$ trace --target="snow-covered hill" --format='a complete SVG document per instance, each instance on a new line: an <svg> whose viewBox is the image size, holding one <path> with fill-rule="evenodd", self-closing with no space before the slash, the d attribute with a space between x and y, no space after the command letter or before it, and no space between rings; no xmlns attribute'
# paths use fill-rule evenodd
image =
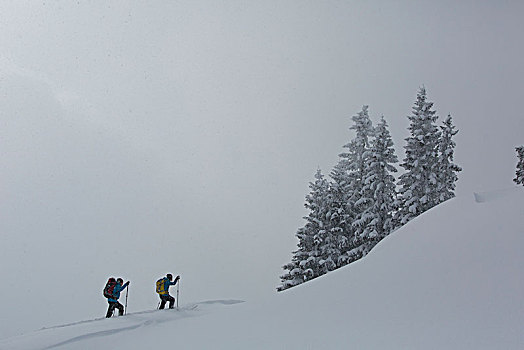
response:
<svg viewBox="0 0 524 350"><path fill-rule="evenodd" d="M524 349L524 277L524 255L521 251L524 244L524 188L515 188L510 190L495 191L453 199L427 212L385 239L365 258L353 264L295 288L256 301L221 300L182 304L179 310L169 310L133 313L121 318L101 319L48 328L0 341L0 349L96 349L107 348L144 349L150 346L173 347L180 349L460 349Z"/></svg>

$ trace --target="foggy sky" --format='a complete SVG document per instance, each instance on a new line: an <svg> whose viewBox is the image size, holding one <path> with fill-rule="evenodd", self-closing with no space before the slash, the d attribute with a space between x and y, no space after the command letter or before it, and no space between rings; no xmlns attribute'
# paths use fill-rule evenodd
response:
<svg viewBox="0 0 524 350"><path fill-rule="evenodd" d="M351 117L367 104L374 123L384 114L401 160L409 116L419 87L424 85L441 119L451 112L458 130L455 160L463 169L457 188L458 195L513 186L516 161L515 147L524 144L524 120L521 110L523 70L523 4L518 1L371 1L263 1L112 2L96 1L7 1L0 3L0 217L2 289L0 295L1 336L54 323L96 317L106 310L99 291L109 274L131 278L136 309L157 305L151 282L167 272L182 273L185 300L224 298L253 299L275 292L283 266L296 246L295 232L303 223L305 196L318 166L327 174L336 163L342 148L354 135L349 131ZM71 294L57 297L54 285L65 278L76 286ZM35 284L23 292L16 291L21 276ZM28 300L22 312L9 301ZM23 319L31 311L35 317Z"/></svg>

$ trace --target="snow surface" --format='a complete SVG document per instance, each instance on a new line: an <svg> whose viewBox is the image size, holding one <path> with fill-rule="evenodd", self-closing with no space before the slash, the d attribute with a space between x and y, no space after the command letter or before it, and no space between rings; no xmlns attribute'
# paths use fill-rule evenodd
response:
<svg viewBox="0 0 524 350"><path fill-rule="evenodd" d="M524 244L524 187L510 190L483 192L481 204L472 196L452 199L418 217L385 239L364 259L297 287L256 301L220 300L182 304L179 309L131 313L124 317L83 321L67 325L54 326L18 336L0 340L0 349L100 349L105 348L144 349L150 345L182 349L473 349L524 349L524 255L521 251Z"/></svg>

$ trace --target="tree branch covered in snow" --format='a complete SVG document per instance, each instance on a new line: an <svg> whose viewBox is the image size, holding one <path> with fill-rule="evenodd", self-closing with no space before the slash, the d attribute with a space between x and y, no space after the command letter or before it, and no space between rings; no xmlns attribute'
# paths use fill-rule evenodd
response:
<svg viewBox="0 0 524 350"><path fill-rule="evenodd" d="M516 172L516 176L513 180L516 184L520 184L524 185L524 146L520 146L515 148L517 152L518 160Z"/></svg>

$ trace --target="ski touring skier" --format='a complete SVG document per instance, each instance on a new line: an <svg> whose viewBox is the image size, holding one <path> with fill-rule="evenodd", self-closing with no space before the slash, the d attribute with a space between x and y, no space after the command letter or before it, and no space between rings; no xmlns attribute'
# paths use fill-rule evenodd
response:
<svg viewBox="0 0 524 350"><path fill-rule="evenodd" d="M174 308L175 298L169 294L169 287L176 284L179 280L181 276L177 276L173 282L173 274L167 274L166 277L159 279L156 283L156 291L159 295L161 301L160 304L159 309L164 309L166 302L169 302L169 308L172 309Z"/></svg>
<svg viewBox="0 0 524 350"><path fill-rule="evenodd" d="M110 318L113 314L115 307L119 312L119 316L122 316L124 313L124 306L120 303L118 301L120 294L125 288L129 286L130 282L128 280L124 285L122 277L115 280L112 276L108 281L104 290L104 295L108 300L108 305L109 303L108 309L106 314L106 318Z"/></svg>

